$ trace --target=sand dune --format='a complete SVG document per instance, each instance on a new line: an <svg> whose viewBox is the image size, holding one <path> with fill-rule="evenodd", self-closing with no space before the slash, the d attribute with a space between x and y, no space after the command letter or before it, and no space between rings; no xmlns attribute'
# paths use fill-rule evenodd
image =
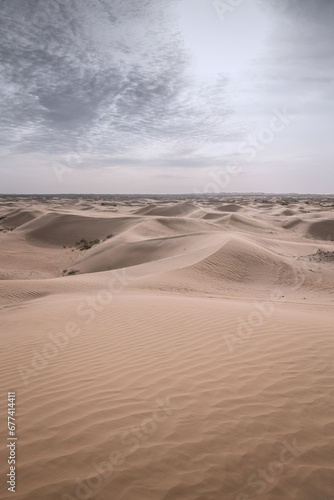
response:
<svg viewBox="0 0 334 500"><path fill-rule="evenodd" d="M288 216L292 216L296 215L296 211L291 209L286 209L281 212L281 215Z"/></svg>
<svg viewBox="0 0 334 500"><path fill-rule="evenodd" d="M320 270L305 266L305 262L283 256L266 249L262 246L244 238L237 238L231 234L219 250L190 266L183 267L166 273L153 275L146 278L141 278L134 283L133 287L151 290L206 295L216 295L253 296L255 289L257 296L263 297L269 294L272 289L280 290L284 295L288 290L304 300L306 291L311 291L325 294L333 292L333 283L334 275L332 270L325 276L320 274Z"/></svg>
<svg viewBox="0 0 334 500"><path fill-rule="evenodd" d="M69 245L73 245L82 239L86 239L88 241L99 238L103 238L110 234L117 235L140 222L140 219L134 219L130 217L120 218L115 218L87 217L80 215L49 213L42 216L20 227L20 231L24 232L26 238L33 243L44 243L56 246Z"/></svg>
<svg viewBox="0 0 334 500"><path fill-rule="evenodd" d="M222 214L221 213L209 212L202 216L202 218L205 220L211 220L220 219L222 218Z"/></svg>
<svg viewBox="0 0 334 500"><path fill-rule="evenodd" d="M236 204L224 204L226 205L221 205L216 207L216 211L217 210L224 212L237 212L241 210L242 208L240 205Z"/></svg>
<svg viewBox="0 0 334 500"><path fill-rule="evenodd" d="M3 394L12 389L17 393L18 435L18 465L17 500L219 500L328 500L333 498L334 441L333 434L334 391L333 334L334 274L333 212L316 198L287 204L279 196L262 200L255 196L179 198L67 197L1 199L0 239L1 387ZM4 479L8 471L6 446L0 448L0 470ZM6 397L0 399L1 414L6 415ZM14 497L4 486L1 496L4 500ZM7 433L6 420L1 420L3 436ZM77 245L84 238L90 246Z"/></svg>
<svg viewBox="0 0 334 500"><path fill-rule="evenodd" d="M282 228L290 230L288 229L298 230L298 232L303 234L305 237L312 238L318 240L334 241L334 219L325 218L321 218L315 222L310 220L309 218L293 217L287 222L282 223Z"/></svg>
<svg viewBox="0 0 334 500"><path fill-rule="evenodd" d="M4 226L7 227L18 227L30 221L43 214L44 213L40 210L29 210L19 209L19 208L13 211L12 211L8 214L3 222Z"/></svg>
<svg viewBox="0 0 334 500"><path fill-rule="evenodd" d="M301 219L297 217L293 217L295 218L291 219L287 222L282 223L282 227L285 229L290 229L295 228L299 226L305 227L308 224Z"/></svg>
<svg viewBox="0 0 334 500"><path fill-rule="evenodd" d="M166 237L204 232L210 232L219 231L219 228L209 225L201 220L202 219L163 217L156 217L143 220L131 230L131 235L138 235L139 238Z"/></svg>
<svg viewBox="0 0 334 500"><path fill-rule="evenodd" d="M334 241L334 219L325 219L317 222L312 223L310 226L308 231L311 236L317 239L325 240Z"/></svg>
<svg viewBox="0 0 334 500"><path fill-rule="evenodd" d="M232 213L225 217L220 219L216 222L224 225L228 225L229 228L234 228L238 230L251 231L257 230L262 231L268 229L273 230L272 224L266 224L266 222L258 220L257 218L252 218L245 216L237 214Z"/></svg>
<svg viewBox="0 0 334 500"><path fill-rule="evenodd" d="M206 233L202 234L198 233L193 235L179 236L174 236L162 238L154 238L144 241L114 244L114 248L108 248L109 244L105 244L100 248L91 250L87 256L77 262L77 266L81 272L94 272L105 271L109 269L117 269L130 267L146 262L150 262L189 253L193 251L207 246L211 243L217 241L217 234ZM222 238L218 234L218 240Z"/></svg>
<svg viewBox="0 0 334 500"><path fill-rule="evenodd" d="M182 203L178 203L166 206L158 206L155 204L150 205L146 207L141 208L134 213L141 215L161 216L172 217L181 217L179 216L185 217L188 215L192 214L198 210L198 207L197 207L191 203L186 203L180 202Z"/></svg>

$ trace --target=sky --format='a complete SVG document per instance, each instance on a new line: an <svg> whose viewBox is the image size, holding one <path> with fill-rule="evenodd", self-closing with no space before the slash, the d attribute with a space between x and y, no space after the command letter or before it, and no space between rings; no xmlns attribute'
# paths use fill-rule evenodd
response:
<svg viewBox="0 0 334 500"><path fill-rule="evenodd" d="M0 0L0 193L106 193L149 194L242 192L299 193L334 193L333 128L334 104L334 0Z"/></svg>

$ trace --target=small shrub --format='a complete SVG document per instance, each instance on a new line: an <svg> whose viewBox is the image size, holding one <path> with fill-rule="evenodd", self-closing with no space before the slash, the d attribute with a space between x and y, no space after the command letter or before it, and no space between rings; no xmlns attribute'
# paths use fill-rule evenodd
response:
<svg viewBox="0 0 334 500"><path fill-rule="evenodd" d="M316 253L308 256L309 260L319 262L334 262L334 252L332 251L325 251L319 248L318 248Z"/></svg>
<svg viewBox="0 0 334 500"><path fill-rule="evenodd" d="M79 270L72 270L68 272L68 276L73 275L77 275L75 274L79 273Z"/></svg>
<svg viewBox="0 0 334 500"><path fill-rule="evenodd" d="M90 249L91 247L99 243L100 241L101 240L97 239L87 242L87 241L83 239L78 243L75 245L78 246L79 250L81 251Z"/></svg>
<svg viewBox="0 0 334 500"><path fill-rule="evenodd" d="M82 239L78 242L76 242L76 246L79 246L87 243L88 242L84 239Z"/></svg>

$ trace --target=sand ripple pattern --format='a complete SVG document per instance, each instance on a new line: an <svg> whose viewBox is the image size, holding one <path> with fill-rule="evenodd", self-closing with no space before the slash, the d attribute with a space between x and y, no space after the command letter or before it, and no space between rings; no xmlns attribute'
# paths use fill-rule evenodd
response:
<svg viewBox="0 0 334 500"><path fill-rule="evenodd" d="M252 486L248 485L249 477L278 460L285 444L302 448L297 457L287 451L290 461L277 477L270 475L261 498L273 500L289 499L298 500L331 499L334 489L333 471L334 463L334 400L333 333L330 314L314 311L301 313L282 304L276 304L274 313L248 336L235 342L233 352L229 351L225 336L235 334L241 321L246 320L254 309L253 305L230 301L167 297L117 296L91 323L75 313L84 296L44 298L33 301L15 317L4 311L2 325L18 347L13 351L8 341L4 353L7 364L0 367L3 392L9 385L17 387L19 415L19 500L54 500L67 494L76 499L77 479L101 486L92 489L89 498L122 500L217 499L257 498L263 480ZM24 386L16 367L30 367L33 353L41 353L53 334L63 332L67 323L75 320L81 331ZM106 461L111 452L119 452L122 457L109 477L100 476L93 465ZM169 401L167 418L158 422L152 433L152 415L156 407L156 400ZM5 453L2 449L0 464L4 473ZM42 310L45 315L42 324L37 320ZM26 327L28 323L33 327L28 335ZM4 494L3 499L12 498L11 494Z"/></svg>

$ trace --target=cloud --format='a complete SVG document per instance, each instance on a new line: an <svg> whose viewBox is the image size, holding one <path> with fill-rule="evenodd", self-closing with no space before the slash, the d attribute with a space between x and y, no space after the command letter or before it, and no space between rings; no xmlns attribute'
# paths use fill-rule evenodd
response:
<svg viewBox="0 0 334 500"><path fill-rule="evenodd" d="M2 21L3 40L0 58L5 62L2 73L2 123L1 130L2 144L14 152L23 153L36 152L57 155L85 154L96 155L98 159L108 155L114 158L144 156L168 156L193 154L201 145L220 140L227 132L222 125L229 112L225 94L226 82L223 77L209 86L195 84L187 74L187 55L178 32L174 27L171 6L177 2L146 1L139 4L135 1L87 0L58 0L53 3L35 0L3 2Z"/></svg>
<svg viewBox="0 0 334 500"><path fill-rule="evenodd" d="M324 185L329 183L332 148L329 131L332 127L334 54L333 33L334 3L330 0L245 0L221 21L207 0L114 0L2 0L0 18L1 43L0 50L0 154L3 168L30 168L35 163L37 169L56 164L68 165L78 172L98 169L108 171L112 168L120 175L126 168L173 169L183 168L189 172L189 190L192 185L191 176L203 167L214 169L230 161L244 161L237 152L241 143L268 125L274 109L287 108L296 118L293 125L257 156L254 165L245 165L264 190L262 179L256 177L258 171L265 168L271 183L279 178L283 162L295 162L295 169L301 171L301 158L307 167L318 162L326 166ZM181 3L188 31L197 43L189 44L179 20ZM210 68L210 76L204 75L206 66ZM249 48L256 45L255 57ZM261 27L261 37L254 36ZM236 65L237 71L228 72Z"/></svg>

